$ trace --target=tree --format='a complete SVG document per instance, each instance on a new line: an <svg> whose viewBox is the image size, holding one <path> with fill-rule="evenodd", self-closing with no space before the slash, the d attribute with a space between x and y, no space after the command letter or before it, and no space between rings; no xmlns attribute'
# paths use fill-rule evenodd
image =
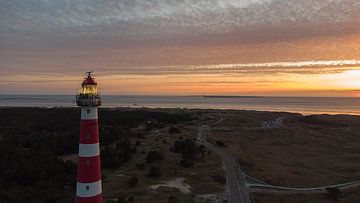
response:
<svg viewBox="0 0 360 203"><path fill-rule="evenodd" d="M185 168L188 168L193 166L194 164L192 160L188 159L183 159L180 161L180 165Z"/></svg>
<svg viewBox="0 0 360 203"><path fill-rule="evenodd" d="M133 187L137 185L138 184L138 180L137 176L132 176L128 181L129 186Z"/></svg>
<svg viewBox="0 0 360 203"><path fill-rule="evenodd" d="M146 159L146 163L152 163L154 162L163 160L164 158L163 154L160 152L154 151L152 151L148 153Z"/></svg>
<svg viewBox="0 0 360 203"><path fill-rule="evenodd" d="M168 198L168 203L175 203L176 202L178 198L174 195L170 195Z"/></svg>
<svg viewBox="0 0 360 203"><path fill-rule="evenodd" d="M119 199L118 197L117 203L128 203L128 202L124 197L120 197Z"/></svg>
<svg viewBox="0 0 360 203"><path fill-rule="evenodd" d="M215 182L222 184L226 184L226 178L222 175L215 175L213 176L212 176Z"/></svg>
<svg viewBox="0 0 360 203"><path fill-rule="evenodd" d="M136 164L137 169L142 170L144 170L146 166L145 165L144 163L138 163L140 164Z"/></svg>
<svg viewBox="0 0 360 203"><path fill-rule="evenodd" d="M201 153L203 159L205 156L206 149L204 145L200 145L199 150L200 154Z"/></svg>
<svg viewBox="0 0 360 203"><path fill-rule="evenodd" d="M177 134L181 133L181 130L178 128L172 126L172 127L169 128L168 133L171 134Z"/></svg>
<svg viewBox="0 0 360 203"><path fill-rule="evenodd" d="M149 174L147 175L150 177L157 177L161 176L161 168L157 166L153 166L150 170Z"/></svg>
<svg viewBox="0 0 360 203"><path fill-rule="evenodd" d="M217 142L216 140L216 145L220 147L226 147L225 143L222 141L218 140Z"/></svg>
<svg viewBox="0 0 360 203"><path fill-rule="evenodd" d="M186 139L184 142L184 147L182 151L182 157L185 159L194 159L196 154L198 153L198 148L195 143L192 139Z"/></svg>
<svg viewBox="0 0 360 203"><path fill-rule="evenodd" d="M331 199L334 200L336 200L336 202L341 194L341 190L340 189L335 187L336 188L326 188L327 193L326 196Z"/></svg>

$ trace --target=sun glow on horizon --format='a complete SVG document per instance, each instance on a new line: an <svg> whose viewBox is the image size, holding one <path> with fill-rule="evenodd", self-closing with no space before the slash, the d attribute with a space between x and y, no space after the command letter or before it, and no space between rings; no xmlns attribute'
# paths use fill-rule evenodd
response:
<svg viewBox="0 0 360 203"><path fill-rule="evenodd" d="M163 74L118 74L102 72L96 72L95 76L100 85L100 90L104 94L164 95L197 95L201 94L216 95L253 95L276 96L359 96L360 82L360 67L356 66L349 66L341 67L336 66L325 68L326 72L313 67L299 70L298 68L290 67L282 69L270 69L266 72L261 70L253 71L238 71L234 70L206 72L186 72L182 71ZM0 76L0 84L4 87L10 87L20 94L32 92L33 90L49 93L48 90L59 89L64 89L62 93L71 94L82 78L71 75L58 75L54 78L52 74L38 75L34 74L29 76L23 75L14 75L10 77Z"/></svg>

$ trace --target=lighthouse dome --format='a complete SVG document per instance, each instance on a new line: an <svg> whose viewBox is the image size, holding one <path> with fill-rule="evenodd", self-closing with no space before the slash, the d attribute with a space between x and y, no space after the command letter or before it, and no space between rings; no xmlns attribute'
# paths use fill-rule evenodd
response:
<svg viewBox="0 0 360 203"><path fill-rule="evenodd" d="M83 86L86 85L97 85L97 84L93 77L89 74L88 74L86 78L84 80L82 84Z"/></svg>

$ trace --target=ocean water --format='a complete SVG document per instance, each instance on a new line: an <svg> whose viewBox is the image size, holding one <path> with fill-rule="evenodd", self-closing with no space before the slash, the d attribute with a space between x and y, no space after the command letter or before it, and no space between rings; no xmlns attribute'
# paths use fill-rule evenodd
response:
<svg viewBox="0 0 360 203"><path fill-rule="evenodd" d="M139 108L143 107L158 108L190 108L213 109L227 109L248 110L271 111L279 111L296 112L304 114L318 114L322 113L333 114L349 114L360 115L360 98L338 98L334 97L330 98L324 97L236 97L182 96L118 96L102 95L102 107L128 107ZM75 107L75 96L69 95L0 95L0 107Z"/></svg>

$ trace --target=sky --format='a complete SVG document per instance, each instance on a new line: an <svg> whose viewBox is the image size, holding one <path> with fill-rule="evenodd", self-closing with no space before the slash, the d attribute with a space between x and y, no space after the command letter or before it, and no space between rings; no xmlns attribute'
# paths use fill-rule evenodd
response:
<svg viewBox="0 0 360 203"><path fill-rule="evenodd" d="M102 94L147 95L253 95L276 96L333 96L360 97L360 1L356 0L105 0L0 0L0 94L75 94L78 90L85 71L93 70Z"/></svg>

